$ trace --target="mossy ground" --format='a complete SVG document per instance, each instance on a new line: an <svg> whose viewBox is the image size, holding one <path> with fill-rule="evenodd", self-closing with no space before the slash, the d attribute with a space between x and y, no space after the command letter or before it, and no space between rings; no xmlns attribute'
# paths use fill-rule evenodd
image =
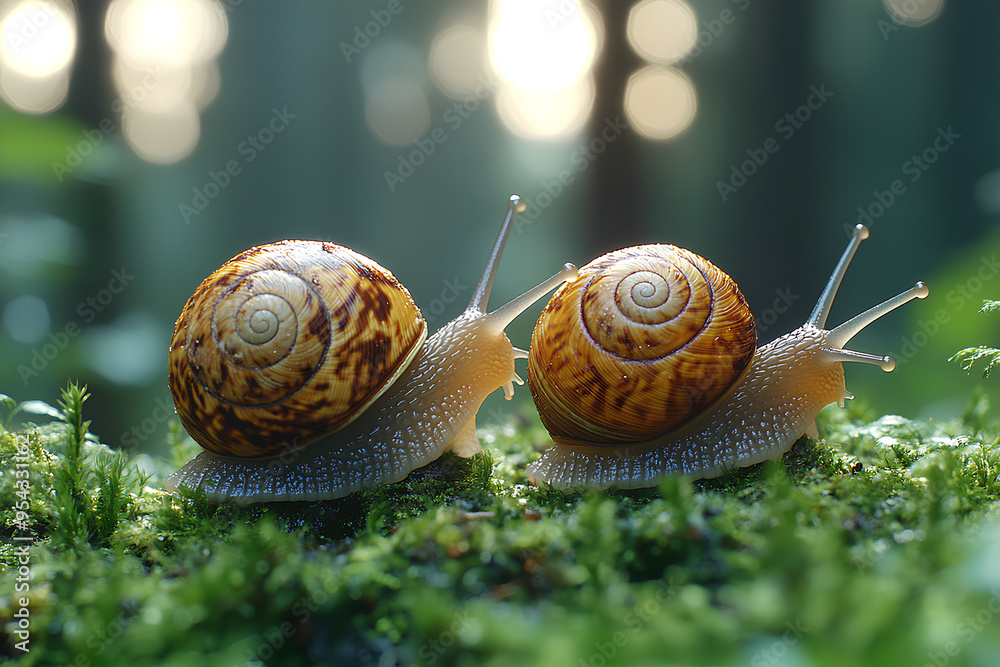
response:
<svg viewBox="0 0 1000 667"><path fill-rule="evenodd" d="M801 439L784 458L700 483L672 476L652 490L569 495L528 486L523 471L545 434L536 423L522 419L481 433L487 453L466 461L448 456L393 485L329 502L216 506L194 496L175 497L163 492L162 477L176 462L143 460L148 477L86 432L80 392L70 388L52 422L17 433L0 429L0 511L3 517L0 654L33 665L527 665L606 666L617 665L1000 665L1000 455L996 428L979 400L955 423L939 424L865 415L861 409L829 409L820 416L821 440ZM28 516L17 517L17 462L28 462ZM18 650L20 597L29 597L30 652ZM28 591L17 592L21 536L30 535ZM196 450L175 423L170 436L178 462Z"/></svg>

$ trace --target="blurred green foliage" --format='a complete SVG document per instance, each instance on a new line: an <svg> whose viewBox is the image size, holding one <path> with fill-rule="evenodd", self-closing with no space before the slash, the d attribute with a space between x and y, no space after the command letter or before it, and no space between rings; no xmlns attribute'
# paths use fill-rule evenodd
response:
<svg viewBox="0 0 1000 667"><path fill-rule="evenodd" d="M67 145L77 141L82 128L79 122L70 117L58 115L39 119L17 113L6 107L0 105L0 179L34 180L43 183L52 183L58 180L50 164L64 158Z"/></svg>

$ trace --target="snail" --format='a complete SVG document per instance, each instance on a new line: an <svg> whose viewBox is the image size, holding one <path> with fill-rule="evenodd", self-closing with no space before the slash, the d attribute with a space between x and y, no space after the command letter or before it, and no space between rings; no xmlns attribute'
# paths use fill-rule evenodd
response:
<svg viewBox="0 0 1000 667"><path fill-rule="evenodd" d="M914 298L926 298L929 289L923 282L834 328L824 328L832 302L849 263L868 230L859 224L810 316L802 326L758 349L755 323L743 297L732 279L710 262L689 251L670 245L637 246L609 253L580 268L577 278L559 287L545 307L532 334L527 379L541 419L555 444L528 467L529 481L562 489L651 486L668 473L683 473L695 479L718 476L727 470L781 457L803 433L817 438L815 415L826 405L853 397L845 387L843 361L876 364L889 373L895 366L893 359L849 350L843 347L868 324Z"/></svg>
<svg viewBox="0 0 1000 667"><path fill-rule="evenodd" d="M475 415L484 398L500 386L511 399L514 383L523 384L514 369L514 360L528 355L509 342L503 330L516 316L565 280L575 278L576 268L568 264L556 275L490 313L485 309L514 216L527 206L514 194L482 277L465 312L428 338L425 322L407 290L382 265L341 245L315 241L283 241L250 249L229 261L203 281L187 302L176 323L169 352L169 384L180 422L204 450L166 479L166 487L200 489L212 499L231 497L247 502L336 498L376 484L395 482L449 450L466 458L482 450L475 431Z"/></svg>

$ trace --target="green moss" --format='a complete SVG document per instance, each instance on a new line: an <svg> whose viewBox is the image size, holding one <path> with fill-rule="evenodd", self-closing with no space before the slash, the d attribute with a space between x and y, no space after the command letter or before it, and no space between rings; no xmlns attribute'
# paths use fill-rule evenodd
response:
<svg viewBox="0 0 1000 667"><path fill-rule="evenodd" d="M868 415L862 407L821 413L819 440L801 439L782 460L733 471L713 481L667 477L656 489L573 495L527 486L523 469L542 437L533 419L481 431L488 453L464 460L449 455L396 483L335 501L245 506L209 503L200 494L170 495L161 490L167 463L113 453L86 431L84 389L69 386L58 409L29 406L57 420L19 433L0 431L4 574L0 578L0 614L12 619L24 594L30 597L30 653L17 650L16 624L3 627L4 653L28 664L132 665L213 664L641 665L682 664L818 665L987 664L1000 648L1000 456L988 410L977 397L962 420L942 424ZM16 593L19 536L31 535L29 591ZM17 517L16 456L27 462L30 508ZM196 449L175 423L168 437L179 461Z"/></svg>

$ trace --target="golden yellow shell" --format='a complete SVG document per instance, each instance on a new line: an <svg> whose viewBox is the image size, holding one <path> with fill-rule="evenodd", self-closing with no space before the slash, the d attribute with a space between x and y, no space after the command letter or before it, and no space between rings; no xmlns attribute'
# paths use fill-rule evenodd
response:
<svg viewBox="0 0 1000 667"><path fill-rule="evenodd" d="M681 425L708 407L740 377L753 358L757 340L753 318L735 282L711 262L687 250L670 245L647 245L628 248L604 255L580 269L578 279L560 286L542 313L532 335L528 366L528 384L544 425L557 443L603 445L644 441Z"/></svg>
<svg viewBox="0 0 1000 667"><path fill-rule="evenodd" d="M426 324L409 293L389 271L367 257L339 245L313 241L285 241L253 248L235 257L204 280L186 304L175 326L169 354L169 385L184 429L206 450L222 456L254 457L272 455L341 428L362 413L394 380L418 352L426 336Z"/></svg>

